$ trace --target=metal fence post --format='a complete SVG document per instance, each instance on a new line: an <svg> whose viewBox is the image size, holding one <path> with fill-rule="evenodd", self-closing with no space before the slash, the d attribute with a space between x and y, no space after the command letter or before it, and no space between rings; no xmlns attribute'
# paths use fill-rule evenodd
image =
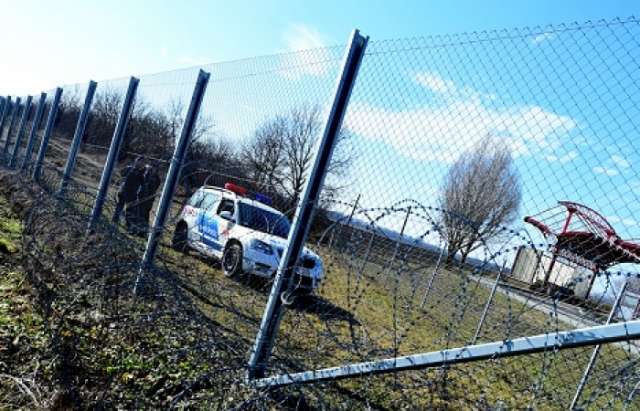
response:
<svg viewBox="0 0 640 411"><path fill-rule="evenodd" d="M249 380L263 377L266 369L266 365L278 328L282 313L282 303L280 295L290 278L292 269L295 265L303 248L310 226L314 209L318 201L328 166L332 156L333 149L336 143L349 100L367 44L368 38L361 35L357 29L352 34L344 57L342 69L337 81L333 102L325 124L323 133L318 143L310 172L299 202L283 255L278 268L251 355L248 366L248 372L247 376Z"/></svg>
<svg viewBox="0 0 640 411"><path fill-rule="evenodd" d="M35 182L40 176L41 170L49 140L54 126L63 90L62 88L58 87L54 95L54 98L51 104L45 128L40 145L32 174L32 178Z"/></svg>
<svg viewBox="0 0 640 411"><path fill-rule="evenodd" d="M200 70L181 133L180 137L175 147L170 166L165 181L159 202L155 219L149 234L146 246L134 287L134 293L139 293L144 271L150 268L156 253L159 241L165 227L164 227L174 193L179 181L180 174L182 167L190 142L210 76L210 73Z"/></svg>
<svg viewBox="0 0 640 411"><path fill-rule="evenodd" d="M592 354L584 371L569 409L572 410L576 409L578 402L587 383L593 367L598 357L601 346L600 343L594 347ZM615 317L615 315L619 308L626 290L629 281L625 281L617 295L607 319L606 325L609 325Z"/></svg>
<svg viewBox="0 0 640 411"><path fill-rule="evenodd" d="M108 189L114 169L126 131L130 116L131 111L133 107L133 103L139 84L139 78L131 77L120 114L118 118L101 178L95 201L88 224L88 231L93 229L102 212Z"/></svg>
<svg viewBox="0 0 640 411"><path fill-rule="evenodd" d="M478 339L491 304L494 297L496 293L503 272L506 267L506 259L497 275L489 296L485 305L480 319L471 344L476 344L477 340Z"/></svg>
<svg viewBox="0 0 640 411"><path fill-rule="evenodd" d="M7 131L5 142L2 153L3 161L6 156L8 152L11 135L15 124L16 118L19 114L21 109L21 98L17 96L14 106L12 110L11 116Z"/></svg>
<svg viewBox="0 0 640 411"><path fill-rule="evenodd" d="M20 146L26 127L31 110L32 96L28 95L25 103L21 120L16 137L14 145L9 163L9 167L13 168L15 164L17 155L19 150Z"/></svg>
<svg viewBox="0 0 640 411"><path fill-rule="evenodd" d="M25 170L30 160L33 148L38 127L42 119L46 102L47 93L41 93L36 112L31 129L25 150L24 156L21 167L22 170Z"/></svg>
<svg viewBox="0 0 640 411"><path fill-rule="evenodd" d="M0 121L1 123L4 117L4 110L7 104L7 98L9 97L0 96Z"/></svg>
<svg viewBox="0 0 640 411"><path fill-rule="evenodd" d="M7 96L5 100L5 104L1 113L0 114L0 138L1 140L2 136L6 122L6 120L12 108L12 105L11 96Z"/></svg>
<svg viewBox="0 0 640 411"><path fill-rule="evenodd" d="M82 110L80 114L70 148L66 164L63 173L59 188L58 195L63 195L66 188L73 173L79 149L85 130L92 102L97 85L96 81L90 81Z"/></svg>

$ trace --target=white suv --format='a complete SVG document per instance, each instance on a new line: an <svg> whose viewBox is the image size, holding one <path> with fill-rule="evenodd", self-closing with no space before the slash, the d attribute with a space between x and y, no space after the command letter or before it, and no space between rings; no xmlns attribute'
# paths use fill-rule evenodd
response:
<svg viewBox="0 0 640 411"><path fill-rule="evenodd" d="M274 278L283 252L290 227L290 223L284 214L266 204L271 200L257 193L252 195L245 189L236 185L227 183L224 188L207 186L200 187L191 197L181 212L175 230L172 243L174 249L185 253L189 247L203 254L220 260L225 276L232 277L247 273L267 278ZM281 298L286 305L290 304L297 295L310 293L318 287L324 276L323 264L319 256L305 247L295 271L293 292L284 292Z"/></svg>

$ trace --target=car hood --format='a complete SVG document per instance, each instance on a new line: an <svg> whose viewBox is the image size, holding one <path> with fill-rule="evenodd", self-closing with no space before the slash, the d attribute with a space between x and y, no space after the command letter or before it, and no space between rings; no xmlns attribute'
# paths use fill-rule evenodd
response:
<svg viewBox="0 0 640 411"><path fill-rule="evenodd" d="M266 243L271 245L277 252L280 257L282 255L283 251L287 244L287 240L276 236L264 233L260 233L262 234L256 237L256 238ZM311 257L321 261L320 257L314 252L306 247L304 247L302 253L302 257Z"/></svg>

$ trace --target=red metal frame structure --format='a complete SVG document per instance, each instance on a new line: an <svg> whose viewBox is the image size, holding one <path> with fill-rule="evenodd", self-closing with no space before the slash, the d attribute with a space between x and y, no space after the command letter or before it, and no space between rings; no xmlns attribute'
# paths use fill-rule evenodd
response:
<svg viewBox="0 0 640 411"><path fill-rule="evenodd" d="M525 216L524 221L532 225L542 232L546 239L555 239L552 249L553 257L545 276L543 284L546 286L555 264L557 257L561 257L591 270L594 274L591 279L585 296L587 300L591 291L597 273L621 263L640 263L640 244L622 239L615 230L603 216L594 210L584 205L569 201L559 201L558 206L534 216ZM553 210L557 211L549 217L562 217L562 219L545 223L548 219L543 216Z"/></svg>

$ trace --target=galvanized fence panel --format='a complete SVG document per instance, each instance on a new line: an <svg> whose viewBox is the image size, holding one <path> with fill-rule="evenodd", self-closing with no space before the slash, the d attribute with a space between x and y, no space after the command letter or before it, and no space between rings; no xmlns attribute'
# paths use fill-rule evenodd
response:
<svg viewBox="0 0 640 411"><path fill-rule="evenodd" d="M369 42L349 104L311 221L302 211L292 226L309 227L309 236L290 282L274 281L280 259L286 257L288 226L305 191L325 119L330 117L335 79L340 78L344 46L275 55L141 76L127 126L118 127L129 79L101 80L90 102L87 84L64 86L64 93L49 91L41 130L27 111L25 130L36 130L35 147L41 147L31 166L25 137L15 144L21 111L5 113L4 153L15 153L14 164L27 163L40 187L35 191L19 177L6 183L34 198L24 223L24 261L34 287L53 287L55 321L47 322L50 334L103 381L76 393L86 406L97 406L96 398L125 407L171 407L254 408L310 406L333 409L338 404L358 408L569 408L574 400L576 408L637 408L639 383L636 308L625 308L608 326L604 325L622 283L638 289L637 177L640 57L638 21L634 18L583 24ZM189 126L188 108L200 69L211 74L194 127ZM227 205L210 196L229 183L226 193L235 214L221 216ZM192 129L184 161L175 149L182 131ZM595 345L603 343L577 396L576 392ZM178 184L159 193L171 165ZM248 205L268 213L256 222L245 215ZM122 138L119 149L109 152L114 136ZM145 285L132 292L138 279Z"/></svg>
<svg viewBox="0 0 640 411"><path fill-rule="evenodd" d="M328 175L324 204L325 222L317 218L317 246L325 262L326 277L317 296L285 312L275 348L271 375L290 381L286 375L308 370L311 381L349 374L349 365L372 361L390 374L339 384L366 398L379 393L377 400L390 408L414 400L427 407L451 403L458 407L569 407L593 349L548 347L543 353L462 365L437 366L433 371L393 372L393 358L467 346L473 343L491 343L546 333L553 334L604 324L619 285L630 276L637 282L637 219L635 171L638 98L638 25L635 19L587 24L375 42L371 41L343 128L345 149L352 150L348 173ZM622 406L622 398L630 394L636 378L630 353L638 350L633 343L607 345L607 358L598 358L610 379L596 370L589 378L592 385L575 406ZM541 258L518 259L529 250ZM504 264L504 277L496 284L496 275ZM337 366L332 372L310 372ZM364 371L353 368L352 377Z"/></svg>

